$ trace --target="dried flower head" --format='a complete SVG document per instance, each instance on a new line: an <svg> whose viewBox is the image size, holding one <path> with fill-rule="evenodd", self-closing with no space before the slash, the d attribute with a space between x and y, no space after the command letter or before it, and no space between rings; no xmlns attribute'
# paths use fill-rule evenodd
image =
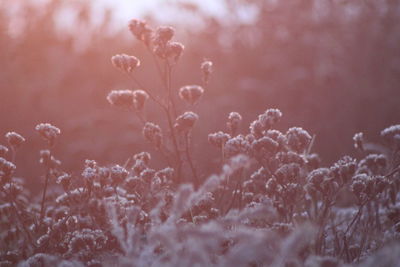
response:
<svg viewBox="0 0 400 267"><path fill-rule="evenodd" d="M209 134L208 137L208 141L210 144L219 148L223 148L223 147L225 144L231 137L230 135L221 131L218 132Z"/></svg>
<svg viewBox="0 0 400 267"><path fill-rule="evenodd" d="M356 149L360 149L362 151L364 150L364 146L363 148L364 141L363 134L364 133L360 132L358 133L357 133L353 136L354 146Z"/></svg>
<svg viewBox="0 0 400 267"><path fill-rule="evenodd" d="M235 137L230 139L226 142L226 143L224 147L224 153L225 157L229 158L238 154L246 154L249 152L250 146L249 142L246 139L243 135L239 135Z"/></svg>
<svg viewBox="0 0 400 267"><path fill-rule="evenodd" d="M156 45L153 50L154 54L163 59L171 59L177 62L182 55L184 50L184 45L178 42L167 42L165 45L163 44Z"/></svg>
<svg viewBox="0 0 400 267"><path fill-rule="evenodd" d="M143 109L144 105L146 101L149 97L149 95L143 90L136 90L134 91L133 92L133 106L136 110L140 110Z"/></svg>
<svg viewBox="0 0 400 267"><path fill-rule="evenodd" d="M268 130L272 127L271 126L275 124L279 121L282 116L282 114L280 110L276 109L268 109L266 112L258 116L257 120L253 121L250 126L250 130L253 135L258 138L262 136L264 131Z"/></svg>
<svg viewBox="0 0 400 267"><path fill-rule="evenodd" d="M135 154L133 157L134 160L137 161L142 161L146 164L148 164L150 162L151 158L151 154L147 152L142 152Z"/></svg>
<svg viewBox="0 0 400 267"><path fill-rule="evenodd" d="M193 105L194 104L199 101L204 92L204 90L201 86L197 85L188 85L180 88L179 93L180 98L183 100L184 100Z"/></svg>
<svg viewBox="0 0 400 267"><path fill-rule="evenodd" d="M153 30L148 26L146 22L140 20L134 19L129 22L129 29L134 36L139 40L143 42L146 46L150 46L152 38L153 32Z"/></svg>
<svg viewBox="0 0 400 267"><path fill-rule="evenodd" d="M301 153L305 151L308 147L312 139L308 132L303 129L299 127L292 127L286 132L287 142L289 147L293 150L299 153Z"/></svg>
<svg viewBox="0 0 400 267"><path fill-rule="evenodd" d="M54 126L49 123L40 123L42 124L38 124L35 128L37 132L48 142L50 146L53 146L56 138L61 133L60 129Z"/></svg>
<svg viewBox="0 0 400 267"><path fill-rule="evenodd" d="M380 135L386 142L390 143L394 141L395 141L395 137L396 135L400 135L400 124L396 125L393 125L381 131Z"/></svg>
<svg viewBox="0 0 400 267"><path fill-rule="evenodd" d="M126 169L119 165L113 165L115 166L111 167L110 172L111 179L113 184L116 185L120 184L123 180L125 180L129 173L128 172Z"/></svg>
<svg viewBox="0 0 400 267"><path fill-rule="evenodd" d="M134 99L134 95L132 90L113 90L108 94L107 98L108 102L112 105L121 108L125 108L127 109L133 107Z"/></svg>
<svg viewBox="0 0 400 267"><path fill-rule="evenodd" d="M210 60L206 60L201 63L201 68L200 66L202 73L202 79L205 84L207 84L211 75L213 71L213 62L209 61Z"/></svg>
<svg viewBox="0 0 400 267"><path fill-rule="evenodd" d="M2 157L0 157L0 178L4 179L2 178L6 177L9 178L9 177L16 169L16 167L12 162L8 161Z"/></svg>
<svg viewBox="0 0 400 267"><path fill-rule="evenodd" d="M331 171L327 168L318 168L320 169L316 169L309 173L308 177L307 178L308 182L310 183L317 188L320 187L323 181L330 178L331 174Z"/></svg>
<svg viewBox="0 0 400 267"><path fill-rule="evenodd" d="M6 146L2 145L0 145L0 157L4 157L7 153L8 152L8 148Z"/></svg>
<svg viewBox="0 0 400 267"><path fill-rule="evenodd" d="M132 72L138 67L140 66L140 61L138 58L124 54L120 54L113 56L111 59L113 66L122 71L127 73Z"/></svg>
<svg viewBox="0 0 400 267"><path fill-rule="evenodd" d="M260 157L269 157L276 153L278 148L279 144L272 139L268 137L265 136L261 138L254 141L251 145L252 151L258 159L259 156Z"/></svg>
<svg viewBox="0 0 400 267"><path fill-rule="evenodd" d="M7 141L12 148L17 149L24 141L25 143L25 138L18 134L19 133L13 132L7 132L5 136L7 140Z"/></svg>
<svg viewBox="0 0 400 267"><path fill-rule="evenodd" d="M237 112L231 112L228 117L228 120L226 124L229 131L233 136L237 131L240 125L242 120L242 116Z"/></svg>
<svg viewBox="0 0 400 267"><path fill-rule="evenodd" d="M56 184L60 184L63 187L64 191L68 191L71 181L71 176L65 173L59 176L58 177L56 182L58 183Z"/></svg>
<svg viewBox="0 0 400 267"><path fill-rule="evenodd" d="M146 123L143 128L143 134L146 140L147 140L152 143L158 148L161 146L162 142L162 132L160 126L150 122L146 122Z"/></svg>
<svg viewBox="0 0 400 267"><path fill-rule="evenodd" d="M196 113L189 111L190 112L186 112L178 117L174 126L179 132L187 132L192 129L192 128L197 120L198 120L198 116Z"/></svg>
<svg viewBox="0 0 400 267"><path fill-rule="evenodd" d="M155 33L154 41L155 43L160 45L164 45L174 37L175 31L173 27L167 26L161 26L159 27L158 27Z"/></svg>

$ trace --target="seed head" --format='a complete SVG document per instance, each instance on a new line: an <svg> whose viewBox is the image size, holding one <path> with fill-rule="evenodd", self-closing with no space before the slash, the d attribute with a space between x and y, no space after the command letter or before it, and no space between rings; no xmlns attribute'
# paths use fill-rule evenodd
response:
<svg viewBox="0 0 400 267"><path fill-rule="evenodd" d="M143 90L137 90L133 91L133 106L135 109L136 110L142 110L146 101L149 97L149 95Z"/></svg>
<svg viewBox="0 0 400 267"><path fill-rule="evenodd" d="M208 141L210 144L219 148L222 148L225 144L231 137L230 135L221 131L218 132L209 134L208 137Z"/></svg>
<svg viewBox="0 0 400 267"><path fill-rule="evenodd" d="M146 123L143 129L143 134L146 140L147 140L152 143L158 148L161 146L162 142L162 132L160 126L150 122L146 122Z"/></svg>
<svg viewBox="0 0 400 267"><path fill-rule="evenodd" d="M252 152L257 156L265 157L263 156L270 156L276 152L279 145L279 144L272 139L268 137L265 136L255 141L251 144Z"/></svg>
<svg viewBox="0 0 400 267"><path fill-rule="evenodd" d="M0 145L0 157L4 157L7 153L8 152L8 148L6 146L2 145Z"/></svg>
<svg viewBox="0 0 400 267"><path fill-rule="evenodd" d="M272 127L271 126L275 124L279 121L282 116L282 114L280 110L276 109L268 109L266 112L258 116L257 120L253 121L250 126L250 130L253 135L258 138L262 136L264 131L268 130Z"/></svg>
<svg viewBox="0 0 400 267"><path fill-rule="evenodd" d="M157 28L155 35L154 41L155 43L160 45L164 45L174 37L175 31L173 27L167 26L161 26Z"/></svg>
<svg viewBox="0 0 400 267"><path fill-rule="evenodd" d="M148 164L151 159L151 157L150 153L146 152L141 152L139 153L134 155L133 158L136 161L142 161L146 164Z"/></svg>
<svg viewBox="0 0 400 267"><path fill-rule="evenodd" d="M129 29L134 36L139 40L143 42L146 46L150 46L152 38L153 32L153 30L143 21L135 19L134 19L129 22Z"/></svg>
<svg viewBox="0 0 400 267"><path fill-rule="evenodd" d="M174 126L179 132L187 132L190 130L191 130L195 123L198 119L198 115L190 111L188 112L186 112L178 117Z"/></svg>
<svg viewBox="0 0 400 267"><path fill-rule="evenodd" d="M2 157L0 157L0 176L1 178L5 177L9 177L16 169L16 167L12 162L8 161Z"/></svg>
<svg viewBox="0 0 400 267"><path fill-rule="evenodd" d="M111 178L114 185L120 184L128 175L129 174L127 170L119 165L115 165L110 169L111 173Z"/></svg>
<svg viewBox="0 0 400 267"><path fill-rule="evenodd" d="M312 139L308 132L303 129L299 127L293 127L288 130L286 134L288 146L293 150L296 152L301 153L305 151L308 147Z"/></svg>
<svg viewBox="0 0 400 267"><path fill-rule="evenodd" d="M38 132L43 138L45 140L49 143L50 146L53 146L55 140L57 136L61 133L60 129L54 126L49 123L40 123L42 124L38 124L35 128Z"/></svg>
<svg viewBox="0 0 400 267"><path fill-rule="evenodd" d="M134 102L134 96L133 91L129 90L113 90L108 94L107 99L111 105L121 108L125 108L127 109L132 107Z"/></svg>
<svg viewBox="0 0 400 267"><path fill-rule="evenodd" d="M71 176L65 173L61 175L57 178L57 184L59 184L63 187L64 191L67 191L71 182Z"/></svg>
<svg viewBox="0 0 400 267"><path fill-rule="evenodd" d="M155 55L163 59L171 59L177 62L183 53L184 49L184 45L178 42L168 42L164 45L165 44L159 44L155 46L153 52L154 50Z"/></svg>
<svg viewBox="0 0 400 267"><path fill-rule="evenodd" d="M192 105L199 101L204 92L204 90L201 86L195 85L188 85L180 88L179 93L179 95L181 99L186 101Z"/></svg>
<svg viewBox="0 0 400 267"><path fill-rule="evenodd" d="M233 136L235 134L238 129L240 125L242 120L242 116L237 112L231 112L228 117L228 121L226 124L229 131Z"/></svg>
<svg viewBox="0 0 400 267"><path fill-rule="evenodd" d="M24 141L25 143L25 138L18 134L19 133L13 132L7 132L5 136L9 144L12 148L17 149Z"/></svg>
<svg viewBox="0 0 400 267"><path fill-rule="evenodd" d="M238 154L246 154L249 152L250 146L249 142L246 139L243 135L239 135L235 137L230 139L226 142L226 143L224 147L224 153L227 158L229 158Z"/></svg>
<svg viewBox="0 0 400 267"><path fill-rule="evenodd" d="M136 68L140 66L140 61L138 58L124 54L120 54L113 56L111 59L113 66L122 71L128 73L133 72Z"/></svg>
<svg viewBox="0 0 400 267"><path fill-rule="evenodd" d="M308 182L312 184L313 186L317 188L320 187L324 180L330 179L329 178L331 174L330 170L327 168L320 168L314 170L309 174L307 178Z"/></svg>
<svg viewBox="0 0 400 267"><path fill-rule="evenodd" d="M383 139L387 142L392 142L395 136L400 134L400 124L396 125L393 125L383 130L382 130L380 134Z"/></svg>
<svg viewBox="0 0 400 267"><path fill-rule="evenodd" d="M356 149L360 149L362 151L364 150L363 145L364 141L363 134L364 133L361 132L357 133L353 136L354 146Z"/></svg>
<svg viewBox="0 0 400 267"><path fill-rule="evenodd" d="M209 80L211 73L212 75L213 69L213 62L206 60L201 63L202 78L204 83L207 84Z"/></svg>

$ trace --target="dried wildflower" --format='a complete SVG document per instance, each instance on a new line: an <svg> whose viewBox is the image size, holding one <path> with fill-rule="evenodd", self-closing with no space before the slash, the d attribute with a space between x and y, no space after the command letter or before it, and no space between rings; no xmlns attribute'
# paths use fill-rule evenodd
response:
<svg viewBox="0 0 400 267"><path fill-rule="evenodd" d="M230 135L221 131L218 132L209 134L208 137L208 141L210 144L219 148L222 148L225 144L231 137Z"/></svg>
<svg viewBox="0 0 400 267"><path fill-rule="evenodd" d="M249 152L250 146L249 142L247 141L243 135L239 135L227 141L224 147L224 152L225 156L229 158L235 155L240 154L246 154Z"/></svg>
<svg viewBox="0 0 400 267"><path fill-rule="evenodd" d="M299 155L298 153L292 151L288 151L286 152L278 152L276 156L277 160L282 163L284 164L295 163L299 164L301 166L305 164L305 162L304 158Z"/></svg>
<svg viewBox="0 0 400 267"><path fill-rule="evenodd" d="M308 132L303 129L299 127L292 127L286 132L287 142L288 146L293 150L299 153L301 153L305 151L308 147L312 139Z"/></svg>
<svg viewBox="0 0 400 267"><path fill-rule="evenodd" d="M269 130L271 126L275 124L279 121L282 116L282 114L280 110L276 109L268 109L266 112L258 116L257 120L253 121L250 126L250 130L252 134L256 137L260 137L262 136L264 131Z"/></svg>
<svg viewBox="0 0 400 267"><path fill-rule="evenodd" d="M88 167L92 168L96 168L97 166L97 162L94 160L92 160L86 159L84 164L85 168Z"/></svg>
<svg viewBox="0 0 400 267"><path fill-rule="evenodd" d="M137 161L142 161L147 165L151 159L151 157L150 153L146 152L142 152L135 154L133 157L134 160Z"/></svg>
<svg viewBox="0 0 400 267"><path fill-rule="evenodd" d="M144 105L146 101L149 97L149 95L143 90L137 90L133 91L133 108L134 106L135 110L139 110L143 109Z"/></svg>
<svg viewBox="0 0 400 267"><path fill-rule="evenodd" d="M167 44L166 51L166 57L172 59L176 62L179 60L183 53L184 49L185 48L183 44L178 42L170 42Z"/></svg>
<svg viewBox="0 0 400 267"><path fill-rule="evenodd" d="M192 129L195 123L198 119L198 115L196 113L189 111L190 112L186 112L178 117L174 126L179 132L187 132Z"/></svg>
<svg viewBox="0 0 400 267"><path fill-rule="evenodd" d="M147 140L152 143L158 148L161 146L162 142L162 132L160 126L150 122L146 122L146 123L143 128L143 134L146 140Z"/></svg>
<svg viewBox="0 0 400 267"><path fill-rule="evenodd" d="M184 50L184 45L178 42L169 42L164 45L156 45L154 48L154 54L163 59L171 59L177 62L182 55Z"/></svg>
<svg viewBox="0 0 400 267"><path fill-rule="evenodd" d="M233 135L236 133L242 121L242 116L237 112L231 112L228 117L228 121L227 121L226 125L230 133Z"/></svg>
<svg viewBox="0 0 400 267"><path fill-rule="evenodd" d="M353 177L353 181L350 187L354 194L359 198L361 198L362 195L361 194L365 192L366 188L366 181L370 178L366 175L364 174L360 174Z"/></svg>
<svg viewBox="0 0 400 267"><path fill-rule="evenodd" d="M134 19L129 22L129 29L134 36L139 40L143 42L147 46L149 46L151 43L153 31L146 23L146 22L140 20Z"/></svg>
<svg viewBox="0 0 400 267"><path fill-rule="evenodd" d="M179 93L179 95L182 100L184 100L193 105L199 101L204 92L204 90L201 86L197 85L188 85L180 88Z"/></svg>
<svg viewBox="0 0 400 267"><path fill-rule="evenodd" d="M48 142L49 146L53 146L56 138L61 133L60 129L54 126L49 123L40 123L42 124L38 124L35 128L42 137Z"/></svg>
<svg viewBox="0 0 400 267"><path fill-rule="evenodd" d="M113 184L116 185L120 184L121 182L125 180L129 173L128 172L126 169L119 165L113 165L115 166L111 167L110 172L111 179Z"/></svg>
<svg viewBox="0 0 400 267"><path fill-rule="evenodd" d="M202 73L202 79L205 84L207 84L209 80L209 78L213 70L213 62L209 61L210 60L206 60L201 63L201 68L200 66Z"/></svg>
<svg viewBox="0 0 400 267"><path fill-rule="evenodd" d="M355 174L356 168L357 165L355 160L349 156L345 156L334 164L330 169L332 172L336 180L343 184L347 183L353 176Z"/></svg>
<svg viewBox="0 0 400 267"><path fill-rule="evenodd" d="M140 60L134 56L130 56L125 54L120 54L113 56L111 59L113 66L122 71L128 73L133 72L136 68L140 66Z"/></svg>
<svg viewBox="0 0 400 267"><path fill-rule="evenodd" d="M264 134L265 136L270 138L277 142L279 144L279 148L283 148L287 142L287 140L286 136L279 131L277 130L267 130Z"/></svg>
<svg viewBox="0 0 400 267"><path fill-rule="evenodd" d="M121 108L125 108L127 109L133 107L134 103L134 95L132 90L113 90L108 94L107 98L108 102L112 105Z"/></svg>
<svg viewBox="0 0 400 267"><path fill-rule="evenodd" d="M12 148L17 149L24 141L25 143L25 138L18 134L19 133L13 132L7 132L5 136L7 140L7 141Z"/></svg>
<svg viewBox="0 0 400 267"><path fill-rule="evenodd" d="M363 148L364 141L363 134L364 133L360 132L358 133L357 133L353 136L354 146L356 149L360 149L362 151L364 150L364 146Z"/></svg>
<svg viewBox="0 0 400 267"><path fill-rule="evenodd" d="M3 177L9 178L16 169L16 167L12 162L8 161L2 157L0 157L0 175L3 179Z"/></svg>
<svg viewBox="0 0 400 267"><path fill-rule="evenodd" d="M358 167L358 171L361 172L361 169L370 174L375 174L375 175L379 174L383 174L385 172L388 161L385 155L381 154L370 154L367 156L359 162Z"/></svg>
<svg viewBox="0 0 400 267"><path fill-rule="evenodd" d="M321 168L313 170L311 173L310 172L307 178L308 182L315 186L317 188L319 188L323 182L325 180L329 179L331 175L331 171L327 168Z"/></svg>
<svg viewBox="0 0 400 267"><path fill-rule="evenodd" d="M293 182L295 182L298 178L300 174L300 167L298 164L294 163L289 163L291 164L285 164L283 165L275 171L274 175L279 183L282 184Z"/></svg>
<svg viewBox="0 0 400 267"><path fill-rule="evenodd" d="M83 171L81 175L85 180L87 182L90 184L92 184L97 176L97 172L96 168L88 167L86 167Z"/></svg>
<svg viewBox="0 0 400 267"><path fill-rule="evenodd" d="M155 169L147 168L143 170L140 174L140 178L144 181L148 182L152 180L154 177L156 173Z"/></svg>
<svg viewBox="0 0 400 267"><path fill-rule="evenodd" d="M396 125L393 125L381 131L380 135L386 142L391 143L395 140L395 136L400 134L400 124Z"/></svg>
<svg viewBox="0 0 400 267"><path fill-rule="evenodd" d="M68 191L71 181L71 176L65 173L61 175L57 178L57 184L59 184L63 187L64 191Z"/></svg>
<svg viewBox="0 0 400 267"><path fill-rule="evenodd" d="M172 39L175 33L175 31L173 27L167 26L161 26L159 27L158 27L155 34L154 41L157 44L164 45Z"/></svg>
<svg viewBox="0 0 400 267"><path fill-rule="evenodd" d="M174 169L169 167L165 168L156 172L155 176L156 176L160 179L162 183L167 183L171 182L174 174Z"/></svg>
<svg viewBox="0 0 400 267"><path fill-rule="evenodd" d="M265 136L261 138L254 141L251 145L252 151L256 156L257 157L268 157L277 152L277 147L278 149L279 144L272 139L268 137Z"/></svg>
<svg viewBox="0 0 400 267"><path fill-rule="evenodd" d="M0 157L4 157L7 153L8 152L8 148L6 146L2 145L0 145Z"/></svg>

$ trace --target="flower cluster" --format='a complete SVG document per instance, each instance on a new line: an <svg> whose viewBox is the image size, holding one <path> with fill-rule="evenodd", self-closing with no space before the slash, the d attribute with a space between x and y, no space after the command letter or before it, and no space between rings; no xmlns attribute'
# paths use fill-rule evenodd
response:
<svg viewBox="0 0 400 267"><path fill-rule="evenodd" d="M60 129L54 126L49 123L40 123L42 124L38 124L35 128L38 133L42 136L44 140L48 142L49 146L53 146L55 139L59 136L61 132Z"/></svg>

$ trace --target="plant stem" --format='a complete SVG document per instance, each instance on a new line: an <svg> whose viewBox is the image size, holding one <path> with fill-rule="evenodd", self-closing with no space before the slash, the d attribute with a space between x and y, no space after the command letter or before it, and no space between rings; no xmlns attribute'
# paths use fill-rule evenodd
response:
<svg viewBox="0 0 400 267"><path fill-rule="evenodd" d="M47 167L46 170L45 182L43 191L41 204L40 215L40 220L41 224L44 216L45 204L45 202L46 194L48 185L48 181L50 177L50 172L51 168L49 167Z"/></svg>
<svg viewBox="0 0 400 267"><path fill-rule="evenodd" d="M193 175L195 182L195 187L200 186L199 181L196 170L193 163L190 152L189 147L189 132L185 133L185 150L187 159Z"/></svg>

